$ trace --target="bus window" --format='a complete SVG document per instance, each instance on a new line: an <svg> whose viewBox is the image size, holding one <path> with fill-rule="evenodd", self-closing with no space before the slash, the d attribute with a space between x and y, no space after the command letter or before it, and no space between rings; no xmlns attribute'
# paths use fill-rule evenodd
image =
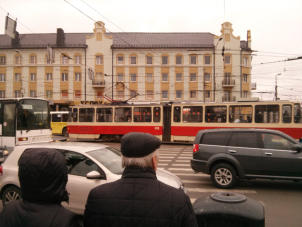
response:
<svg viewBox="0 0 302 227"><path fill-rule="evenodd" d="M160 122L160 116L161 118L160 114L161 112L160 111L160 107L154 107L153 110L153 122Z"/></svg>
<svg viewBox="0 0 302 227"><path fill-rule="evenodd" d="M202 116L203 112L202 110L202 106L184 106L183 109L183 122L202 122Z"/></svg>
<svg viewBox="0 0 302 227"><path fill-rule="evenodd" d="M173 116L174 114L173 118L174 122L180 122L181 120L181 108L179 106L175 106L174 108L174 112Z"/></svg>
<svg viewBox="0 0 302 227"><path fill-rule="evenodd" d="M96 109L92 108L80 108L79 113L79 121L82 122L93 122L94 120L94 110Z"/></svg>
<svg viewBox="0 0 302 227"><path fill-rule="evenodd" d="M283 105L282 108L282 117L283 123L291 123L292 119L292 106L290 105Z"/></svg>
<svg viewBox="0 0 302 227"><path fill-rule="evenodd" d="M252 121L252 115L253 109L252 111L252 106L246 106L242 105L244 106L230 106L229 113L229 122L232 123L251 123Z"/></svg>
<svg viewBox="0 0 302 227"><path fill-rule="evenodd" d="M73 108L72 112L72 116L70 117L72 117L72 121L75 122L79 121L78 120L78 108Z"/></svg>
<svg viewBox="0 0 302 227"><path fill-rule="evenodd" d="M151 107L135 107L134 110L134 122L151 122Z"/></svg>
<svg viewBox="0 0 302 227"><path fill-rule="evenodd" d="M61 117L62 119L62 115L60 114L51 114L51 122L60 122L62 121Z"/></svg>
<svg viewBox="0 0 302 227"><path fill-rule="evenodd" d="M132 114L131 107L117 107L119 108L115 108L115 122L131 122L132 120Z"/></svg>
<svg viewBox="0 0 302 227"><path fill-rule="evenodd" d="M96 121L99 122L112 122L112 108L97 108L96 113Z"/></svg>
<svg viewBox="0 0 302 227"><path fill-rule="evenodd" d="M295 104L294 107L294 122L297 123L302 123L301 109L300 104Z"/></svg>
<svg viewBox="0 0 302 227"><path fill-rule="evenodd" d="M258 123L278 123L279 121L279 105L256 105L255 108L255 122Z"/></svg>
<svg viewBox="0 0 302 227"><path fill-rule="evenodd" d="M205 118L206 122L223 123L227 122L226 121L227 107L225 106L206 106L205 111Z"/></svg>

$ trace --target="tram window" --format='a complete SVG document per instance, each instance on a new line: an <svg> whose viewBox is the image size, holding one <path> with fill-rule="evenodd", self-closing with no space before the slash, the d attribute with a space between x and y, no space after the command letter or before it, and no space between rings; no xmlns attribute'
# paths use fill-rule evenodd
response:
<svg viewBox="0 0 302 227"><path fill-rule="evenodd" d="M134 110L134 122L151 122L151 107L135 107Z"/></svg>
<svg viewBox="0 0 302 227"><path fill-rule="evenodd" d="M291 123L292 119L292 106L290 105L283 105L282 108L282 117L283 123Z"/></svg>
<svg viewBox="0 0 302 227"><path fill-rule="evenodd" d="M95 109L93 108L80 108L79 115L79 121L82 122L93 122L94 120L94 115Z"/></svg>
<svg viewBox="0 0 302 227"><path fill-rule="evenodd" d="M73 122L77 122L78 120L78 109L77 108L73 108L72 113L72 120Z"/></svg>
<svg viewBox="0 0 302 227"><path fill-rule="evenodd" d="M206 122L223 123L227 122L226 121L227 107L225 106L206 106L205 111L205 118Z"/></svg>
<svg viewBox="0 0 302 227"><path fill-rule="evenodd" d="M59 114L51 114L51 121L54 122L61 122L61 116L63 115Z"/></svg>
<svg viewBox="0 0 302 227"><path fill-rule="evenodd" d="M99 122L112 122L112 108L97 108L96 111L96 121Z"/></svg>
<svg viewBox="0 0 302 227"><path fill-rule="evenodd" d="M119 108L115 108L115 122L131 122L132 120L132 114L131 107L117 107Z"/></svg>
<svg viewBox="0 0 302 227"><path fill-rule="evenodd" d="M174 114L173 118L174 122L180 122L181 120L181 108L179 106L175 106L174 108L174 112L173 116Z"/></svg>
<svg viewBox="0 0 302 227"><path fill-rule="evenodd" d="M202 117L203 111L202 106L184 106L183 109L183 122L202 122Z"/></svg>
<svg viewBox="0 0 302 227"><path fill-rule="evenodd" d="M295 104L294 107L294 122L297 123L302 123L302 119L301 110L300 104Z"/></svg>
<svg viewBox="0 0 302 227"><path fill-rule="evenodd" d="M244 105L246 106L230 106L229 121L229 122L234 123L251 123L252 121L252 115L253 109L252 111L252 106L248 106Z"/></svg>
<svg viewBox="0 0 302 227"><path fill-rule="evenodd" d="M160 109L161 111L160 107L154 107L153 110L153 122L160 122L161 114Z"/></svg>
<svg viewBox="0 0 302 227"><path fill-rule="evenodd" d="M278 123L279 121L279 105L256 105L255 108L255 122L258 123Z"/></svg>

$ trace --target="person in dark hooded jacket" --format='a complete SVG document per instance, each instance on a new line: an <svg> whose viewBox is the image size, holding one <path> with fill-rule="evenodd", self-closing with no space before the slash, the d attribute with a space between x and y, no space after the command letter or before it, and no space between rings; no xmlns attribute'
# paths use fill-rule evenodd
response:
<svg viewBox="0 0 302 227"><path fill-rule="evenodd" d="M145 133L136 133L132 132L123 136L121 142L122 164L125 168L121 179L114 182L101 185L91 190L87 202L84 217L84 227L120 227L118 226L129 227L197 227L197 222L189 197L185 194L183 190L174 188L163 183L157 180L156 173L158 158L157 150L160 145L160 140L151 134Z"/></svg>
<svg viewBox="0 0 302 227"><path fill-rule="evenodd" d="M66 190L66 186L68 178L67 172L67 168L64 156L61 153L54 149L40 148L31 148L24 151L18 162L19 168L18 174L20 183L22 200L12 201L7 204L0 215L0 227L77 227L81 226L80 217L61 206L61 201L68 201L68 194Z"/></svg>

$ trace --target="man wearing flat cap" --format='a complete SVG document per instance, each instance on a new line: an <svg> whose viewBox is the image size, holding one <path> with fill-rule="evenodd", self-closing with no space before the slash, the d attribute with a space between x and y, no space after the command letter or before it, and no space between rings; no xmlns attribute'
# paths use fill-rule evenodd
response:
<svg viewBox="0 0 302 227"><path fill-rule="evenodd" d="M161 226L168 227L188 226L193 227L197 226L196 218L189 198L182 190L171 187L157 180L156 173L158 158L158 152L156 151L160 146L161 141L150 133L129 133L123 136L121 142L122 164L125 168L121 179L114 182L102 185L92 189L88 197L84 217L84 227L91 227L112 226L159 227Z"/></svg>

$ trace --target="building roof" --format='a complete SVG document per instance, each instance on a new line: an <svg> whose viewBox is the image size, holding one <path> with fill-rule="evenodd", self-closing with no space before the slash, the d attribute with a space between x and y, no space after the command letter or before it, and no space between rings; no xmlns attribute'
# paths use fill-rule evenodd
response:
<svg viewBox="0 0 302 227"><path fill-rule="evenodd" d="M154 49L155 48L214 48L214 35L210 33L142 33L134 32L132 33L125 32L121 33L106 33L114 38L112 48L115 49L150 48ZM11 44L12 40L6 35L0 35L0 49L23 48L45 48L48 46L56 47L57 33L38 33L36 34L19 34L20 42L18 46L12 46ZM75 47L84 48L86 47L86 37L94 33L65 33L65 45L59 47L69 47L77 48ZM247 49L247 41L241 41L240 45L242 49Z"/></svg>

